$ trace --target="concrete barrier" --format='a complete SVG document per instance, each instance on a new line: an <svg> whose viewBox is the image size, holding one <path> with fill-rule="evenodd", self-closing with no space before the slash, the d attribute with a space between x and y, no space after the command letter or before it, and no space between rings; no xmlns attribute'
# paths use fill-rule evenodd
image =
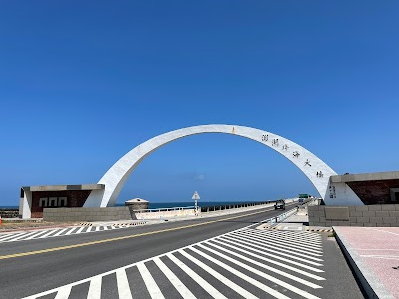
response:
<svg viewBox="0 0 399 299"><path fill-rule="evenodd" d="M65 221L72 222L79 221L106 221L129 220L135 220L130 212L129 207L117 207L95 208L82 208L78 207L76 208L45 208L43 211L43 221L50 221L56 222Z"/></svg>

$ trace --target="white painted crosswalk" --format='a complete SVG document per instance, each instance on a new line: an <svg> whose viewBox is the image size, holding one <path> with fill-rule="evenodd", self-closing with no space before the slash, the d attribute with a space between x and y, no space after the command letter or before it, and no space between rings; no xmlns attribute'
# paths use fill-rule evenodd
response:
<svg viewBox="0 0 399 299"><path fill-rule="evenodd" d="M107 297L132 299L137 298L251 298L303 298L316 299L322 296L324 277L322 239L317 233L284 231L260 230L252 228L243 228L132 264L92 277L27 297L25 299L48 298L104 298L106 290Z"/></svg>
<svg viewBox="0 0 399 299"><path fill-rule="evenodd" d="M73 235L92 232L96 232L117 229L126 228L132 226L124 225L117 225L107 226L79 226L62 228L46 229L38 229L31 231L18 232L0 233L0 243L7 242L12 242L28 240L40 239L54 237Z"/></svg>

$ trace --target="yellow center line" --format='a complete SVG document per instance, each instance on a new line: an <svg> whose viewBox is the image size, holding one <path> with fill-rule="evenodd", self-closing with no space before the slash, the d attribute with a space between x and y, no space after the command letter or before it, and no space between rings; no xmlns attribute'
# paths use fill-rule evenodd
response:
<svg viewBox="0 0 399 299"><path fill-rule="evenodd" d="M215 220L199 223L183 226L172 228L143 233L125 236L112 238L101 240L77 244L51 248L41 250L26 252L7 255L0 256L0 260L18 257L38 254L51 252L69 249L98 244L110 242L127 239L143 236L156 234L166 232L183 229L199 226L205 225L218 222L239 218L254 215L267 211L269 210L264 210L242 215L236 216Z"/></svg>

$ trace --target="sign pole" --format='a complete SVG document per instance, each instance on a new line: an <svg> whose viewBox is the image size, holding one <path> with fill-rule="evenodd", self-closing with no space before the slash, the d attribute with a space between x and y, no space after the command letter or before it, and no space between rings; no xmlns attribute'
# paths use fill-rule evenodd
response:
<svg viewBox="0 0 399 299"><path fill-rule="evenodd" d="M195 191L194 195L193 193L192 199L194 199L195 214L197 217L198 213L198 204L197 200L201 198L200 197L197 191Z"/></svg>

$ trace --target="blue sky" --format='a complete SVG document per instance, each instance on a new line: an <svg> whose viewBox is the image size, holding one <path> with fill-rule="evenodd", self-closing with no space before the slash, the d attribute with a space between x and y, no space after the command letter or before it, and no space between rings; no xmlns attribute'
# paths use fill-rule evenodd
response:
<svg viewBox="0 0 399 299"><path fill-rule="evenodd" d="M0 1L0 129L1 135L0 158L0 205L17 205L20 186L35 185L95 183L126 152L148 139L171 130L194 125L217 123L243 125L266 130L283 136L305 147L323 160L338 173L350 173L399 170L398 139L399 83L399 1L232 1L217 1ZM172 143L156 151L141 163L131 176L120 195L118 202L137 196L153 201L188 201L196 189L206 201L243 200L265 200L317 192L301 171L277 153L258 143L234 136L208 134L189 137Z"/></svg>

